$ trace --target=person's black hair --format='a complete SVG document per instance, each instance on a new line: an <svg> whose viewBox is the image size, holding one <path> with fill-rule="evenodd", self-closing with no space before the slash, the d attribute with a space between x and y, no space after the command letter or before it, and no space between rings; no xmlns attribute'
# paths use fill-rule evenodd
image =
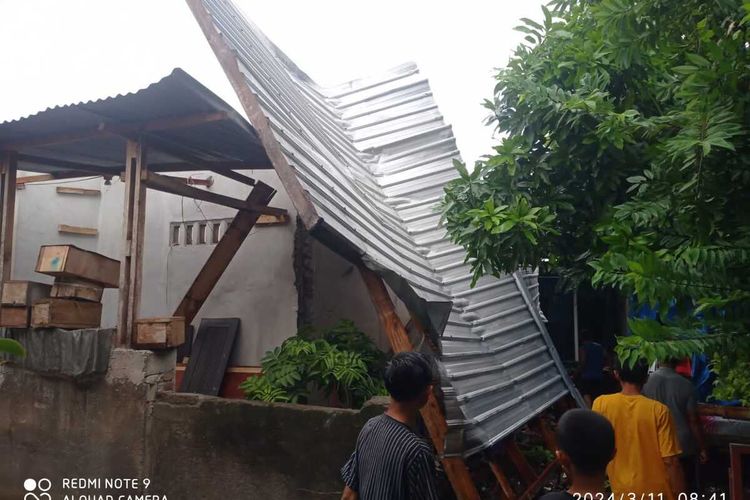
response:
<svg viewBox="0 0 750 500"><path fill-rule="evenodd" d="M630 363L622 363L619 359L618 361L616 369L619 375L620 381L635 384L642 387L646 382L648 378L648 374L649 364L644 360L641 359L631 366Z"/></svg>
<svg viewBox="0 0 750 500"><path fill-rule="evenodd" d="M433 383L433 366L429 359L426 355L416 352L402 352L394 355L386 367L384 379L385 386L392 398L400 402L406 402L414 400L420 396L429 385Z"/></svg>
<svg viewBox="0 0 750 500"><path fill-rule="evenodd" d="M603 416L593 411L585 409L573 409L566 412L558 421L557 432L557 448L568 455L577 472L586 476L596 476L604 473L607 465L613 457L615 446L614 430L610 422Z"/></svg>

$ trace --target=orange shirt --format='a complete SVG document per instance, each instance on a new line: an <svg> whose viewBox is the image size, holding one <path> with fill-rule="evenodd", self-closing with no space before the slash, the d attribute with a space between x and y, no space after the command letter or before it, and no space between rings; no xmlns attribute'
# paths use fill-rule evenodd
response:
<svg viewBox="0 0 750 500"><path fill-rule="evenodd" d="M667 406L663 404L640 395L626 395L620 393L598 397L594 402L592 409L606 417L614 427L616 452L614 458L607 467L607 471L611 486L616 499L619 495L638 494L663 494L664 500L674 500L677 496L672 492L663 458L674 456L681 453L671 415Z"/></svg>

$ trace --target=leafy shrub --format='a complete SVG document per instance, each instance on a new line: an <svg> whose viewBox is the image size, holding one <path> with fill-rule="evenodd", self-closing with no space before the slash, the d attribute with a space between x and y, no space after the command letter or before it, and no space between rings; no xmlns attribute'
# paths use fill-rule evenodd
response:
<svg viewBox="0 0 750 500"><path fill-rule="evenodd" d="M308 329L284 341L282 345L266 353L262 360L262 375L247 378L240 386L248 399L277 402L306 403L312 391L319 390L329 397L335 395L345 406L358 407L373 396L385 393L382 377L382 368L385 362L385 355L373 344L371 340L350 321L342 321L323 334L322 338L312 338L316 333Z"/></svg>

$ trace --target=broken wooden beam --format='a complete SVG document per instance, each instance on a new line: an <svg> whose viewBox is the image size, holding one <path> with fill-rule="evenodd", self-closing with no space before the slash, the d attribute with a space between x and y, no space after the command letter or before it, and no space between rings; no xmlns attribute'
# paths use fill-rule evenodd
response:
<svg viewBox="0 0 750 500"><path fill-rule="evenodd" d="M502 469L499 463L494 459L490 459L489 464L492 471L499 484L504 496L507 500L516 500L517 496L514 490L510 481Z"/></svg>
<svg viewBox="0 0 750 500"><path fill-rule="evenodd" d="M288 213L284 209L269 207L257 204L253 202L243 201L227 196L202 190L188 185L179 180L151 172L147 172L143 181L145 186L152 189L173 194L196 199L259 215L263 214L268 215L282 215Z"/></svg>
<svg viewBox="0 0 750 500"><path fill-rule="evenodd" d="M255 186L256 180L252 178L239 173L233 170L229 169L220 169L215 167L210 170L213 172L228 178L236 181L250 186Z"/></svg>
<svg viewBox="0 0 750 500"><path fill-rule="evenodd" d="M429 433L436 450L441 457L441 461L455 493L459 500L479 500L479 494L473 482L465 463L461 457L447 457L443 456L445 448L445 436L447 432L447 424L438 404L434 394L430 394L427 404L420 411L425 425ZM386 333L394 353L413 350L405 327L396 312L394 304L381 277L361 263L359 270L367 288L376 311L381 326Z"/></svg>
<svg viewBox="0 0 750 500"><path fill-rule="evenodd" d="M504 442L504 448L508 456L517 469L522 480L526 486L533 484L537 477L536 473L527 460L523 453L518 446L513 435L511 435Z"/></svg>
<svg viewBox="0 0 750 500"><path fill-rule="evenodd" d="M260 215L259 211L247 211L239 210L229 225L225 233L214 249L173 314L185 318L185 324L190 325L200 309L236 253L256 223ZM276 193L274 189L262 182L258 182L247 197L245 202L247 205L261 208L268 204Z"/></svg>

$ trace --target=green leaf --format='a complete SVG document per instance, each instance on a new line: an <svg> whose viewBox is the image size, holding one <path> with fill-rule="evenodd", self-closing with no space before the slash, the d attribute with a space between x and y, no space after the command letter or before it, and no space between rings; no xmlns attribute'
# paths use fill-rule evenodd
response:
<svg viewBox="0 0 750 500"><path fill-rule="evenodd" d="M24 357L26 354L25 350L21 344L16 341L12 339L4 338L0 338L0 352L3 352L20 357Z"/></svg>

